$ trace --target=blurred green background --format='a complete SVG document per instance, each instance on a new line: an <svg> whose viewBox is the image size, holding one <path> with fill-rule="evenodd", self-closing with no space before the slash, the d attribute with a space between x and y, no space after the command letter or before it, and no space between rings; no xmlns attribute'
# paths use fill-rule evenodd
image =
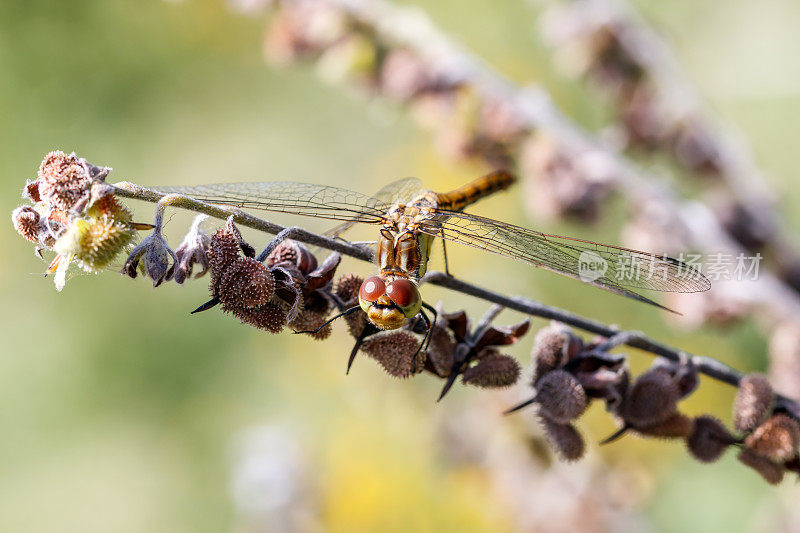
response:
<svg viewBox="0 0 800 533"><path fill-rule="evenodd" d="M442 405L433 403L441 383L425 375L411 382L391 380L374 362L359 358L350 377L343 374L350 341L342 327L325 343L254 331L215 311L189 317L188 312L207 297L206 281L158 288L112 274L73 278L61 295L41 276L44 266L8 223L0 235L0 339L0 531L185 531L272 530L254 522L236 501L240 441L252 427L277 427L298 445L318 514L309 521L333 531L506 530L512 527L505 502L476 474L443 465L435 434L440 418L467 401L492 395L476 390L455 390ZM129 179L142 184L195 183L227 180L295 180L335 184L369 192L399 177L416 174L434 189L447 189L478 175L484 168L441 161L421 132L404 115L391 116L322 83L311 69L272 70L260 55L264 19L232 14L220 0L169 2L158 0L3 0L0 4L0 208L8 214L19 202L20 189L46 152L58 148L114 168L111 180ZM716 110L748 135L764 168L773 175L787 219L800 231L800 189L795 188L800 118L800 5L794 0L639 0L634 4L671 39L683 64ZM772 489L732 457L708 467L689 460L679 444L627 439L592 453L605 462L637 469L645 480L641 508L657 530L757 530L763 516L792 494L790 485ZM510 293L520 293L628 328L648 330L654 337L698 353L711 354L744 370L765 369L765 342L752 323L724 331L683 332L672 328L658 312L572 282L452 246L451 266L460 277ZM533 31L536 10L522 2L431 0L418 3L445 29L515 81L545 84L564 111L589 128L599 127L606 115L596 96L558 75ZM707 381L685 408L690 413L711 411L728 420L732 390ZM476 207L480 213L530 225L514 192ZM597 228L550 224L546 229L616 241L617 220L606 220ZM484 304L428 288L427 299L480 314ZM597 410L581 423L592 443L614 429L608 417ZM167 228L176 246L189 218L176 213ZM340 271L369 272L369 265L346 260ZM530 337L512 350L527 364ZM152 206L134 205L140 221L150 219ZM500 323L520 319L506 311ZM633 360L647 365L647 356L636 354Z"/></svg>

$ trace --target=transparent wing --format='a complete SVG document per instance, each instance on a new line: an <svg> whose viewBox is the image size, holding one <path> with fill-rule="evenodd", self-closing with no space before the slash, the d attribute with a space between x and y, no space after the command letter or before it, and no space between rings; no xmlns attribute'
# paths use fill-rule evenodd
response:
<svg viewBox="0 0 800 533"><path fill-rule="evenodd" d="M424 222L418 227L421 232L519 260L526 263L562 274L635 299L663 307L649 299L634 292L630 289L644 289L667 292L698 292L710 289L710 281L695 268L676 259L644 252L534 231L510 224L466 213L437 210L435 217Z"/></svg>
<svg viewBox="0 0 800 533"><path fill-rule="evenodd" d="M380 224L389 207L387 203L373 197L338 187L294 182L255 182L251 183L225 183L202 185L152 187L157 192L182 194L209 203L234 206L240 208L285 213L356 223Z"/></svg>
<svg viewBox="0 0 800 533"><path fill-rule="evenodd" d="M426 190L419 179L412 177L408 177L390 183L377 192L374 197L382 202L387 206L396 202L408 203L408 201L422 193ZM345 222L327 231L325 235L334 236L339 236L353 226L357 222Z"/></svg>

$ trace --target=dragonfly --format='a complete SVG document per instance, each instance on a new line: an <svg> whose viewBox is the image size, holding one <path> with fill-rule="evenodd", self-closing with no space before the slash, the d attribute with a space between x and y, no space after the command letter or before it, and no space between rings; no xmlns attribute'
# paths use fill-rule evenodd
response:
<svg viewBox="0 0 800 533"><path fill-rule="evenodd" d="M368 224L378 228L375 255L378 273L363 280L358 295L358 305L345 312L362 309L372 325L381 330L398 329L419 315L431 324L422 307L435 313L435 309L422 300L418 284L426 271L434 239L457 243L517 260L532 266L562 274L614 293L665 309L662 305L636 291L643 290L690 293L708 290L711 282L697 269L675 258L580 239L540 232L497 220L465 212L465 208L514 184L517 178L509 172L500 169L446 193L437 193L426 189L417 178L406 178L391 183L372 196L334 186L294 182L256 182L154 187L158 192L182 194L207 203L237 207L242 209L282 213L333 220L341 223L330 233L338 236L356 224Z"/></svg>

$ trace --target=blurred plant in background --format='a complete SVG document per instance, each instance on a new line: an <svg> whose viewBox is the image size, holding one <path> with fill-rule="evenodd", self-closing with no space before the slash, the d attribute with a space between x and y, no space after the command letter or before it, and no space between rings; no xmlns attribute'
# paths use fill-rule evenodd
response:
<svg viewBox="0 0 800 533"><path fill-rule="evenodd" d="M203 317L183 331L173 317L186 307L187 297L160 292L157 304L114 280L85 284L59 303L29 284L17 288L22 249L2 259L4 296L17 304L7 316L5 403L19 407L0 419L16 435L0 449L4 525L48 529L47 520L30 515L36 507L65 501L58 525L138 530L229 529L231 504L224 491L227 467L220 453L244 424L261 425L275 416L302 421L320 477L313 515L329 529L429 528L550 529L573 523L596 528L644 527L648 521L676 531L685 525L670 504L692 490L695 502L683 502L684 516L709 528L741 528L763 497L759 523L789 524L793 516L774 503L775 495L725 461L707 471L675 460L667 446L638 447L625 438L622 455L610 448L578 466L545 469L539 433L523 417L492 423L500 410L526 393L511 391L494 400L454 397L434 415L462 421L460 441L475 443L468 460L458 462L455 445L436 453L440 439L424 384L398 390L360 369L344 384L339 359L327 364L298 341L250 336L242 330ZM114 161L124 175L147 176L148 183L218 181L222 178L329 180L350 187L376 173L388 180L409 172L453 182L475 172L475 163L438 163L402 115L391 129L379 125L390 115L376 103L368 108L326 92L302 72L262 73L253 52L258 25L226 14L220 2L76 5L59 20L32 6L10 3L0 9L14 27L4 34L5 50L26 52L0 54L0 67L11 74L2 88L15 138L6 133L8 212L14 207L19 176L29 174L31 161L54 146L70 146L93 159ZM619 184L619 160L599 144L575 143L591 155L564 151L563 130L538 123L529 151L508 148L520 130L506 127L517 113L481 111L474 94L458 89L456 122L435 119L450 132L437 136L444 152L462 158L480 155L491 164L528 153L533 175L547 177L541 169L556 169L550 185L531 185L530 199L552 196L550 214L580 213L578 220L596 220L600 227L580 230L599 240L614 241L623 220L602 201ZM766 370L765 343L754 325L771 332L779 315L780 327L772 338L774 372L790 387L789 369L796 368L793 297L776 276L745 294L730 287L715 295L723 301L756 301L737 311L726 332L671 333L657 315L557 282L545 284L514 266L456 258L462 277L479 281L487 268L504 269L503 290L555 300L580 313L609 317L695 351L731 355L728 364ZM537 77L547 83L554 100L592 126L595 101L548 72L548 59L532 38L498 41L488 22L499 20L525 37L535 18L525 6L456 8L445 4L423 7L515 79ZM33 312L47 324L111 290L132 314L98 317L89 331L67 321L50 329L61 350L32 350L22 317ZM364 53L370 39L353 38L337 41L335 58L318 64L325 79L356 79L356 87L383 55ZM675 211L654 201L633 204L650 209L637 225L658 227L654 249L666 234L683 248L685 228L671 223ZM731 8L732 14L755 10L764 16L747 24L791 27L792 8L776 3ZM712 388L687 404L690 412L730 403L730 395ZM647 7L647 16L670 18L713 6ZM118 345L111 342L122 321L149 335ZM589 412L585 430L596 440L608 433L609 425ZM726 234L710 232L691 246L728 246ZM529 495L552 493L566 485L565 496L538 507ZM69 59L59 66L53 43L59 34L69 44ZM695 223L712 211L684 204L680 215ZM792 108L790 98L769 128L780 130ZM66 29L93 22L98 31L84 37ZM727 32L735 40L743 26L731 15ZM435 105L416 114L440 119ZM791 177L791 158L775 172ZM414 64L413 57L399 55L394 64ZM754 139L771 138L757 129L747 131ZM703 33L688 26L684 40ZM117 512L99 512L98 499ZM99 51L94 40L104 39L111 44ZM655 220L648 213L662 209L667 215ZM355 70L340 69L343 56ZM780 492L791 502L791 486ZM70 80L49 88L52 79ZM119 127L109 136L109 120ZM588 210L558 206L595 206Z"/></svg>

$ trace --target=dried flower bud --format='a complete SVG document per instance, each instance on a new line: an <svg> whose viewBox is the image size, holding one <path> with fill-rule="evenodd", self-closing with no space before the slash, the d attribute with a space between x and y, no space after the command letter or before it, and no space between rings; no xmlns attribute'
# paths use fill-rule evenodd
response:
<svg viewBox="0 0 800 533"><path fill-rule="evenodd" d="M481 358L477 364L466 369L462 375L462 383L472 385L484 388L498 388L511 386L518 380L520 373L520 367L517 361L512 357L498 353L494 353Z"/></svg>
<svg viewBox="0 0 800 533"><path fill-rule="evenodd" d="M770 382L764 375L755 373L744 376L740 382L733 409L735 429L740 432L748 432L766 420L772 410L774 404L775 396Z"/></svg>
<svg viewBox="0 0 800 533"><path fill-rule="evenodd" d="M568 462L576 461L582 458L585 452L585 443L579 431L572 424L559 424L545 417L539 417L548 440L561 459Z"/></svg>
<svg viewBox="0 0 800 533"><path fill-rule="evenodd" d="M170 256L173 261L173 268L176 258L175 253L170 249L166 241L159 231L155 230L142 241L130 254L123 267L122 272L132 278L136 277L140 259L142 260L144 273L153 280L154 287L159 286L163 281L171 278L173 270L169 263Z"/></svg>
<svg viewBox="0 0 800 533"><path fill-rule="evenodd" d="M32 243L40 243L40 237L45 231L40 214L31 206L24 205L16 208L12 213L12 222L17 233Z"/></svg>
<svg viewBox="0 0 800 533"><path fill-rule="evenodd" d="M758 454L777 462L786 462L796 456L800 442L800 426L796 420L784 414L776 414L756 428L745 440L746 447Z"/></svg>
<svg viewBox="0 0 800 533"><path fill-rule="evenodd" d="M404 330L394 330L366 338L360 349L379 362L390 375L400 378L407 378L423 370L425 353L418 350L420 343L416 336Z"/></svg>
<svg viewBox="0 0 800 533"><path fill-rule="evenodd" d="M74 154L68 155L61 151L53 151L46 155L39 168L38 193L42 200L54 207L59 209L70 210L88 199L90 193L91 179L85 168Z"/></svg>
<svg viewBox="0 0 800 533"><path fill-rule="evenodd" d="M709 415L706 415L695 418L693 431L686 440L687 447L691 455L699 461L707 463L714 462L723 454L727 447L736 442L733 437L719 420Z"/></svg>
<svg viewBox="0 0 800 533"><path fill-rule="evenodd" d="M188 232L181 243L175 251L177 260L174 277L176 283L181 284L192 275L195 263L201 266L201 271L197 273L195 277L201 277L208 271L209 265L208 253L211 245L211 237L202 229L201 224L209 217L203 214L196 216Z"/></svg>
<svg viewBox="0 0 800 533"><path fill-rule="evenodd" d="M534 338L531 356L534 369L534 382L548 372L560 367L580 350L580 339L572 335L568 327L554 321L549 325L539 330Z"/></svg>
<svg viewBox="0 0 800 533"><path fill-rule="evenodd" d="M586 410L588 406L588 401L585 391L575 376L563 370L555 370L543 375L536 385L536 399L540 407L539 411L542 416L558 424L565 424L581 416Z"/></svg>
<svg viewBox="0 0 800 533"><path fill-rule="evenodd" d="M666 420L676 412L679 395L677 388L671 376L666 372L660 369L654 369L641 374L629 389L622 406L622 415L625 421L636 427L645 427L657 424Z"/></svg>
<svg viewBox="0 0 800 533"><path fill-rule="evenodd" d="M786 470L784 466L776 463L744 447L736 457L742 463L758 472L767 482L773 485L779 484L783 479Z"/></svg>
<svg viewBox="0 0 800 533"><path fill-rule="evenodd" d="M676 413L660 423L643 428L637 428L636 431L641 434L663 439L681 438L686 439L691 435L694 429L694 419L676 411Z"/></svg>
<svg viewBox="0 0 800 533"><path fill-rule="evenodd" d="M238 258L228 267L218 285L218 296L223 303L232 307L255 308L266 304L272 297L275 292L275 280L272 273L261 263L251 258Z"/></svg>

